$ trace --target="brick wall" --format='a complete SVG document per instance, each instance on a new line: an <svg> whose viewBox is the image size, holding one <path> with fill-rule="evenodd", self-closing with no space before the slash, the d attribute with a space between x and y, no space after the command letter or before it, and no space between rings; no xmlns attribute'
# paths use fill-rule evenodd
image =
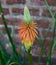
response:
<svg viewBox="0 0 56 65"><path fill-rule="evenodd" d="M51 40L53 36L53 31L54 21L53 21L50 13L46 7L45 0L0 0L1 4L2 2L3 11L7 24L11 35L13 36L13 32L16 36L15 37L16 42L20 41L19 40L18 33L18 29L19 25L22 20L23 16L23 9L25 4L27 4L30 10L30 12L34 19L37 23L38 25L39 37L42 42L44 38L47 30L48 30L48 26L50 25L50 29L45 42L44 44L47 48L48 49L51 43ZM51 0L47 0L47 1L50 6L51 8L52 6L52 12L56 13L56 5L56 0L52 0L51 2ZM0 17L0 31L2 31L5 37L6 36L7 38L6 32L4 26L2 22L1 15ZM35 52L36 55L39 51L39 46ZM56 33L55 31L55 35L56 37ZM56 16L56 15L55 13L55 18ZM56 51L53 52L56 53Z"/></svg>

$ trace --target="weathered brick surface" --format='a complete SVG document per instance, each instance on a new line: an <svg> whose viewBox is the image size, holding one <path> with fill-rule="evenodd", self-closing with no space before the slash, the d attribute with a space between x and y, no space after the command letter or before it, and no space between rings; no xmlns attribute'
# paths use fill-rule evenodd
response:
<svg viewBox="0 0 56 65"><path fill-rule="evenodd" d="M31 11L30 12L32 16L39 16L39 8L37 9L33 8L29 10Z"/></svg>
<svg viewBox="0 0 56 65"><path fill-rule="evenodd" d="M53 29L53 22L48 20L49 19L44 20L46 19L42 19L38 20L35 20L35 22L37 22L38 27L41 28L48 28L49 24L51 29L52 27Z"/></svg>
<svg viewBox="0 0 56 65"><path fill-rule="evenodd" d="M7 8L3 8L3 11L4 15L8 15L9 13L9 9Z"/></svg>
<svg viewBox="0 0 56 65"><path fill-rule="evenodd" d="M52 38L53 37L53 31L49 31L48 34L48 35L46 30L43 30L42 34L44 38L46 36L46 37L49 37ZM46 35L47 35L47 36Z"/></svg>
<svg viewBox="0 0 56 65"><path fill-rule="evenodd" d="M45 2L45 0L36 0L31 0L31 4L38 6L39 6L42 5L40 6L46 5ZM52 6L56 6L56 0L51 0L53 1L49 0L46 0L48 3L48 5Z"/></svg>
<svg viewBox="0 0 56 65"><path fill-rule="evenodd" d="M0 3L5 4L6 2L6 0L0 0Z"/></svg>
<svg viewBox="0 0 56 65"><path fill-rule="evenodd" d="M6 34L6 31L4 27L2 27L1 29L0 27L0 32L2 32L2 34ZM11 28L8 28L10 33L12 32Z"/></svg>
<svg viewBox="0 0 56 65"><path fill-rule="evenodd" d="M56 0L51 0L53 1L49 0L45 0L47 1L49 5L54 6L56 6Z"/></svg>
<svg viewBox="0 0 56 65"><path fill-rule="evenodd" d="M21 14L22 16L23 12L23 9L21 8L12 8L12 13L15 14L19 14L17 15ZM39 9L32 8L30 9L29 9L32 16L39 16Z"/></svg>
<svg viewBox="0 0 56 65"><path fill-rule="evenodd" d="M44 8L43 9L42 15L45 17L49 17L52 18L51 14L48 9ZM55 14L54 18L55 16L56 18L56 13L55 15L56 9L54 8L50 10L54 13L52 14Z"/></svg>
<svg viewBox="0 0 56 65"><path fill-rule="evenodd" d="M6 3L9 4L25 4L26 0L7 0Z"/></svg>
<svg viewBox="0 0 56 65"><path fill-rule="evenodd" d="M18 14L23 14L23 9L21 8L12 8L12 13L16 14L20 15Z"/></svg>
<svg viewBox="0 0 56 65"><path fill-rule="evenodd" d="M19 39L18 33L18 29L20 25L20 22L21 24L23 17L22 19L24 5L27 3L29 4L27 4L29 7L30 13L33 17L34 21L37 22L39 34L40 37L38 37L42 40L40 40L42 43L48 29L49 24L50 25L50 29L46 38L47 40L43 43L46 48L46 52L50 53L49 52L49 50L51 42L50 40L51 40L53 36L53 32L54 22L52 19L52 17L49 11L46 7L45 0L29 0L29 2L28 2L25 0L0 0L0 3L4 5L2 5L3 7L3 11L6 21L7 25L9 28L10 34L13 34L14 31L15 35L18 35L14 38L13 36L13 40L17 43L20 43L18 42L22 40ZM51 8L52 6L52 11L55 15L55 17L56 19L56 14L55 14L56 12L56 0L46 0L48 3ZM37 42L35 41L33 45L35 49L33 49L33 53L37 55L39 52L40 54L39 42ZM2 31L4 35L5 33L6 35L6 33L5 29L3 25L4 25L1 16L0 19L0 31ZM0 38L3 39L4 39L3 36L0 35ZM53 53L56 54L56 48ZM15 26L15 28L13 31L13 26ZM56 36L56 30L55 32L55 38ZM38 48L35 48L36 47Z"/></svg>
<svg viewBox="0 0 56 65"><path fill-rule="evenodd" d="M44 5L45 5L45 4L44 0L31 0L31 4L34 5L39 6L42 5L40 6Z"/></svg>
<svg viewBox="0 0 56 65"><path fill-rule="evenodd" d="M15 26L13 25L17 26L20 26L20 22L23 21L21 19L13 18L5 18L6 20L7 25L10 25ZM3 25L3 22L1 16L0 19L0 24Z"/></svg>

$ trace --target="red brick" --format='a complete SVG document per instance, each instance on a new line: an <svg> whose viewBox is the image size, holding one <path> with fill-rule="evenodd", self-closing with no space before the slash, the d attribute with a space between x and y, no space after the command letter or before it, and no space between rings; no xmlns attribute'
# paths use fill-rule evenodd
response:
<svg viewBox="0 0 56 65"><path fill-rule="evenodd" d="M0 3L5 4L6 0L0 0Z"/></svg>
<svg viewBox="0 0 56 65"><path fill-rule="evenodd" d="M51 43L51 41L50 40L47 40L43 43L46 49L47 47L49 50Z"/></svg>
<svg viewBox="0 0 56 65"><path fill-rule="evenodd" d="M9 25L14 25L14 21L17 19L11 18L7 18L9 19L5 19L8 26ZM3 25L3 22L1 16L0 19L0 24Z"/></svg>
<svg viewBox="0 0 56 65"><path fill-rule="evenodd" d="M54 34L54 37L56 37L56 29L54 33L53 31Z"/></svg>
<svg viewBox="0 0 56 65"><path fill-rule="evenodd" d="M15 18L10 18L6 19L7 26L8 25L17 25L14 23L18 20Z"/></svg>
<svg viewBox="0 0 56 65"><path fill-rule="evenodd" d="M49 11L50 10L44 9L43 10L42 16L43 14L43 16L47 16L51 17L51 15Z"/></svg>
<svg viewBox="0 0 56 65"><path fill-rule="evenodd" d="M45 0L47 1L49 5L54 6L52 5L56 5L56 0L51 0L53 1L49 0Z"/></svg>
<svg viewBox="0 0 56 65"><path fill-rule="evenodd" d="M45 4L44 0L31 0L31 3L32 5L41 6Z"/></svg>
<svg viewBox="0 0 56 65"><path fill-rule="evenodd" d="M3 8L3 11L4 15L10 14L9 13L9 9L7 8Z"/></svg>
<svg viewBox="0 0 56 65"><path fill-rule="evenodd" d="M20 24L22 21L22 19L17 19L17 22L15 24L16 26L20 26Z"/></svg>
<svg viewBox="0 0 56 65"><path fill-rule="evenodd" d="M50 49L51 41L52 40L45 40L45 41L40 39L40 43L44 46L45 50L47 53L48 54L50 50L48 49ZM36 45L33 44L33 46L37 47L37 49L36 48L35 52L38 56L38 52L40 53L40 50L38 51L38 48L41 48L41 46L40 46L38 41L34 43L36 43ZM34 49L35 49L35 48L34 47Z"/></svg>
<svg viewBox="0 0 56 65"><path fill-rule="evenodd" d="M19 26L19 25L22 20L21 19L13 18L6 18L6 21L7 25L14 25ZM0 24L3 25L3 22L1 16L0 19Z"/></svg>
<svg viewBox="0 0 56 65"><path fill-rule="evenodd" d="M3 40L3 42L5 38L4 35L0 34L0 40Z"/></svg>
<svg viewBox="0 0 56 65"><path fill-rule="evenodd" d="M38 45L39 43L35 40L33 44L33 46L40 46Z"/></svg>
<svg viewBox="0 0 56 65"><path fill-rule="evenodd" d="M19 35L18 37L12 37L13 41L18 44L19 44L20 41L21 43L20 37L19 39Z"/></svg>
<svg viewBox="0 0 56 65"><path fill-rule="evenodd" d="M9 4L25 4L26 0L7 0L6 3Z"/></svg>
<svg viewBox="0 0 56 65"><path fill-rule="evenodd" d="M7 21L7 25L11 25L20 26L20 22L23 20L20 19L13 18L5 20Z"/></svg>
<svg viewBox="0 0 56 65"><path fill-rule="evenodd" d="M45 40L45 41L40 39L40 42L36 41L35 40L36 45L32 44L37 47L41 47L39 43L41 43L43 46L44 44L44 46L46 50L46 51L50 48L51 42L51 40Z"/></svg>
<svg viewBox="0 0 56 65"><path fill-rule="evenodd" d="M31 10L30 8L30 14L34 16L39 16L39 9L32 8Z"/></svg>
<svg viewBox="0 0 56 65"><path fill-rule="evenodd" d="M48 9L43 9L42 15L45 17L45 16L48 17L46 16L51 17L52 17L51 14ZM55 13L56 11L56 9L54 9L50 11L52 11L52 13ZM55 16L56 18L56 15Z"/></svg>
<svg viewBox="0 0 56 65"><path fill-rule="evenodd" d="M41 19L42 20L38 20L34 21L37 22L38 27L41 28L48 28L49 24L49 20L45 20Z"/></svg>
<svg viewBox="0 0 56 65"><path fill-rule="evenodd" d="M3 24L2 19L0 16L0 25L2 25Z"/></svg>
<svg viewBox="0 0 56 65"><path fill-rule="evenodd" d="M55 13L56 13L56 9L54 7L53 12L55 15L55 19L56 18L56 14Z"/></svg>
<svg viewBox="0 0 56 65"><path fill-rule="evenodd" d="M35 49L35 47L39 48L40 47L41 49L40 43L45 47L45 52L46 50L49 54L50 44L51 46L51 41L49 40L45 40L45 43L44 40L39 39L41 40L39 41L41 42L35 41L33 45L34 47ZM38 55L37 50L39 49L36 49L35 51ZM40 53L40 50L39 51Z"/></svg>
<svg viewBox="0 0 56 65"><path fill-rule="evenodd" d="M54 55L53 59L52 60L52 64L56 64L56 58L55 59L54 57L56 57L56 52L55 55L53 52Z"/></svg>
<svg viewBox="0 0 56 65"><path fill-rule="evenodd" d="M56 55L56 48L54 48L53 54Z"/></svg>
<svg viewBox="0 0 56 65"><path fill-rule="evenodd" d="M55 31L55 37L56 35L56 29Z"/></svg>
<svg viewBox="0 0 56 65"><path fill-rule="evenodd" d="M0 27L0 31L3 33L1 34L6 34L6 30L3 26L1 29ZM8 28L10 33L12 32L11 28Z"/></svg>
<svg viewBox="0 0 56 65"><path fill-rule="evenodd" d="M45 40L45 41L40 39L41 44L44 45L45 48L50 48L51 41L49 40ZM38 44L36 44L37 46L36 47L40 46L38 41L36 41L34 42Z"/></svg>
<svg viewBox="0 0 56 65"><path fill-rule="evenodd" d="M32 50L32 55L34 55L35 56L40 54L41 48L39 47L35 48L35 46Z"/></svg>
<svg viewBox="0 0 56 65"><path fill-rule="evenodd" d="M3 0L0 0L0 3L4 4L2 3L4 3Z"/></svg>
<svg viewBox="0 0 56 65"><path fill-rule="evenodd" d="M23 14L23 9L19 8L12 8L12 13L17 14Z"/></svg>
<svg viewBox="0 0 56 65"><path fill-rule="evenodd" d="M17 14L23 14L23 9L19 8L12 8L12 13ZM28 9L30 10L30 14L34 16L40 15L39 14L39 9L31 8L33 9Z"/></svg>
<svg viewBox="0 0 56 65"><path fill-rule="evenodd" d="M46 35L47 31L45 30L43 30L42 33L43 37L46 37L44 36L48 37L52 38L53 36L53 32L51 31L48 32L47 36Z"/></svg>
<svg viewBox="0 0 56 65"><path fill-rule="evenodd" d="M32 5L41 6L45 5L45 0L31 0L31 3ZM49 0L46 0L48 4L48 5L52 6L56 5L56 0L51 0L53 1Z"/></svg>
<svg viewBox="0 0 56 65"><path fill-rule="evenodd" d="M1 4L1 0L0 2Z"/></svg>
<svg viewBox="0 0 56 65"><path fill-rule="evenodd" d="M16 29L14 30L15 34L18 34L19 29Z"/></svg>

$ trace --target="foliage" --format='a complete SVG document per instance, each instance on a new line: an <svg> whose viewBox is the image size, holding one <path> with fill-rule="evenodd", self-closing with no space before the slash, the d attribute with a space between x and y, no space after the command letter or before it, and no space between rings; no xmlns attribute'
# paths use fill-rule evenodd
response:
<svg viewBox="0 0 56 65"><path fill-rule="evenodd" d="M6 30L9 40L10 41L12 48L13 51L11 55L8 55L5 50L2 48L1 43L3 43L3 41L0 41L0 65L27 65L27 60L28 60L29 65L34 65L33 60L32 60L32 55L30 54L30 51L28 52L25 51L28 54L24 56L22 59L22 55L21 54L16 52L16 47L15 47L14 41L13 41L11 36L9 32L9 31L6 23L6 20L5 20L3 12L2 12L2 7L0 3L0 13L4 24L4 26ZM54 49L56 44L55 31L56 30L56 20L54 16L54 14L46 1L46 0L45 1L46 2L46 6L48 9L51 15L54 22L54 29L53 29L53 39L52 39L51 45L50 45L50 51L49 54L47 56L46 50L43 44L45 42L47 34L48 35L48 32L50 28L50 26L48 27L48 31L46 32L46 35L44 41L42 42L38 38L36 38L36 41L39 42L39 45L41 49L41 51L40 51L40 55L38 56L38 65L40 65L40 61L43 54L44 52L46 56L46 64L45 65L51 65L51 60L52 58L51 57L52 57L52 53ZM27 15L24 17L29 16L29 19L27 20L28 23L28 20L30 21L31 19L30 15ZM26 12L25 14L29 13L29 12ZM26 20L26 18L24 18ZM29 55L27 56L27 55ZM23 58L25 58L23 59ZM25 57L26 56L26 57ZM23 60L23 61L22 61Z"/></svg>

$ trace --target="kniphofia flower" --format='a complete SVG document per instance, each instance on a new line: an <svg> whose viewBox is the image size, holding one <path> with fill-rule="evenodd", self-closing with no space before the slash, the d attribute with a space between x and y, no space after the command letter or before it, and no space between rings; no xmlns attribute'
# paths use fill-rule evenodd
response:
<svg viewBox="0 0 56 65"><path fill-rule="evenodd" d="M38 31L36 29L37 25L38 24L33 21L31 15L30 17L30 13L27 7L28 6L25 6L24 11L24 20L21 22L20 27L18 33L19 31L19 36L22 41L22 42L24 45L27 51L31 46L32 46L35 39L38 35Z"/></svg>

